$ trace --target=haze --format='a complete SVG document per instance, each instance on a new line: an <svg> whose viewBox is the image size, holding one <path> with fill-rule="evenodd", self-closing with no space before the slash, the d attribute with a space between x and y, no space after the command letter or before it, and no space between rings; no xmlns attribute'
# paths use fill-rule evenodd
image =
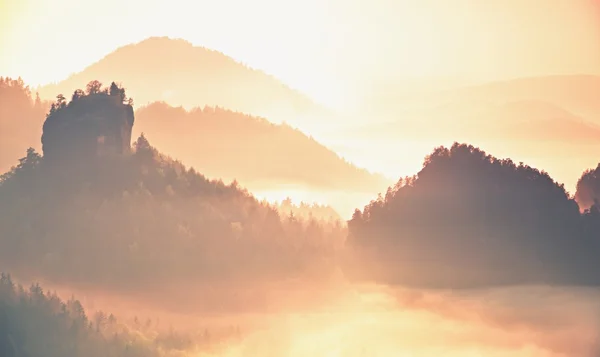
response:
<svg viewBox="0 0 600 357"><path fill-rule="evenodd" d="M600 0L290 0L152 1L0 0L0 357L464 357L600 357Z"/></svg>
<svg viewBox="0 0 600 357"><path fill-rule="evenodd" d="M492 0L488 1L454 0L343 1L335 0L275 1L271 0L243 1L121 1L109 0L98 2L26 0L20 1L3 0L0 15L0 46L7 55L0 58L0 65L5 75L23 78L32 85L59 81L76 71L80 71L118 47L152 36L183 38L195 44L221 51L244 63L267 72L325 104L346 111L365 93L359 93L371 83L392 78L422 78L467 83L536 75L586 73L599 74L600 53L599 6L597 0ZM77 43L79 51L70 51L72 43ZM45 66L39 66L36 58L44 58Z"/></svg>

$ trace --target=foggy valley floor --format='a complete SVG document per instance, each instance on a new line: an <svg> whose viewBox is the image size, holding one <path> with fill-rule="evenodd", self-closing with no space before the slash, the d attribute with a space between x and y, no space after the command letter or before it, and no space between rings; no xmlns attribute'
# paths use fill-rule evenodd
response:
<svg viewBox="0 0 600 357"><path fill-rule="evenodd" d="M80 295L93 328L98 324L97 311L113 312L119 321L127 323L130 331L137 331L152 346L160 346L156 340L160 335L179 336L189 342L175 347L160 347L159 355L206 356L288 356L293 357L316 356L375 356L388 357L401 355L420 356L444 355L449 356L598 356L597 340L600 324L600 289L567 287L527 286L471 290L459 292L418 290L376 285L345 284L339 287L339 296L312 303L310 307L299 310L292 309L270 313L194 313L192 309L182 313L173 313L156 305L144 305L143 299L129 300L119 296L94 292L89 298ZM61 288L58 296L69 296L71 289Z"/></svg>

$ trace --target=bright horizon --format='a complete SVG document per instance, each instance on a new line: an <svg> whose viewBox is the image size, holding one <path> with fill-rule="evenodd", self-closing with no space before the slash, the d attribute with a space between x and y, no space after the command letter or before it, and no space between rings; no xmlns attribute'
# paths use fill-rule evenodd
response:
<svg viewBox="0 0 600 357"><path fill-rule="evenodd" d="M411 78L455 80L461 82L485 81L526 76L561 74L600 74L600 3L595 0L521 0L476 2L471 0L441 1L341 1L289 1L261 0L251 2L231 0L217 2L201 1L195 4L180 0L167 2L132 0L123 3L113 0L85 4L72 0L53 1L37 0L10 1L0 0L0 47L11 55L0 58L0 75L20 77L33 86L60 81L92 64L119 47L155 36L185 39L195 45L220 51L251 67L262 70L319 102L337 109L346 107L361 96L357 88L364 90L373 83Z"/></svg>

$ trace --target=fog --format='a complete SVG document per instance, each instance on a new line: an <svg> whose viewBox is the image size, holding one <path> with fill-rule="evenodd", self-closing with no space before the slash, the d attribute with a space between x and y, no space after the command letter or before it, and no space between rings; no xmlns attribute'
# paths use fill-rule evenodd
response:
<svg viewBox="0 0 600 357"><path fill-rule="evenodd" d="M519 286L461 291L413 289L371 284L351 284L343 280L328 288L337 291L326 299L312 298L323 293L313 288L304 289L305 306L270 312L252 312L252 306L244 313L208 312L194 313L192 308L183 313L161 308L159 304L144 304L142 299L130 300L114 295L95 292L87 297L85 293L79 291L82 302L88 311L108 308L131 323L135 315L141 322L149 318L164 330L175 328L179 332L201 336L204 331L222 331L239 329L239 335L233 337L225 335L208 349L199 347L197 340L189 348L168 354L201 357L299 357L312 356L335 357L373 356L380 357L405 356L513 356L546 357L570 356L593 357L598 356L598 337L600 333L600 289L553 286ZM299 298L298 290L287 289L283 292L273 288L265 294L277 295L278 300ZM68 294L74 290L62 287L60 294Z"/></svg>

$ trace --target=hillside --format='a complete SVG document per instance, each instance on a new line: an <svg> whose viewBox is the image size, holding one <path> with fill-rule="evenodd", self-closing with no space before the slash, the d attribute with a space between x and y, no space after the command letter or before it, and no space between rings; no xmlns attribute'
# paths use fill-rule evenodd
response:
<svg viewBox="0 0 600 357"><path fill-rule="evenodd" d="M509 159L498 159L471 145L455 143L451 148L438 147L426 158L422 170L415 176L402 179L384 195L373 201L362 210L356 210L349 224L349 245L370 270L357 269L351 262L345 270L358 279L375 280L379 282L430 288L469 288L496 285L549 284L591 284L596 286L599 282L597 257L600 252L598 233L600 215L596 207L581 216L576 202L547 173L523 164L518 165Z"/></svg>
<svg viewBox="0 0 600 357"><path fill-rule="evenodd" d="M113 81L125 84L131 96L136 99L136 105L145 105L155 101L166 101L170 104L187 108L209 106L218 106L250 114L264 116L272 120L281 122L298 123L308 120L303 118L327 114L326 110L312 102L308 97L288 87L275 78L261 71L250 68L217 51L195 46L185 40L162 37L152 37L138 43L121 47L80 72L73 75L59 83L45 86L38 90L43 98L53 99L56 93L70 94L77 88L83 88L92 78L108 84Z"/></svg>
<svg viewBox="0 0 600 357"><path fill-rule="evenodd" d="M248 187L256 189L265 189L281 184L299 185L307 188L367 192L386 183L384 178L361 169L342 159L335 153L300 131L289 126L273 124L264 119L214 107L196 108L190 111L170 106L164 103L154 103L136 110L137 123L134 130L134 136L144 133L153 143L164 150L199 169L209 177L219 177L226 181L237 180Z"/></svg>

